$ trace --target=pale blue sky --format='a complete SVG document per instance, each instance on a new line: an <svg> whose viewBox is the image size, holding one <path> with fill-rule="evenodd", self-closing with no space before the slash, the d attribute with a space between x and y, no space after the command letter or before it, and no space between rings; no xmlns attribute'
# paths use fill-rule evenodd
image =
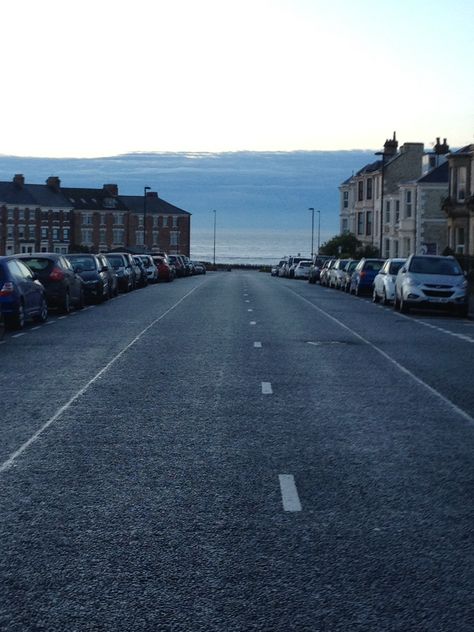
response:
<svg viewBox="0 0 474 632"><path fill-rule="evenodd" d="M2 35L0 49L3 89L0 122L0 154L52 156L100 156L135 151L209 151L379 148L395 129L400 141L418 141L430 146L436 136L447 137L451 147L474 142L473 38L474 4L471 0L400 0L394 1L374 0L240 0L236 1L216 0L44 0L2 1Z"/></svg>

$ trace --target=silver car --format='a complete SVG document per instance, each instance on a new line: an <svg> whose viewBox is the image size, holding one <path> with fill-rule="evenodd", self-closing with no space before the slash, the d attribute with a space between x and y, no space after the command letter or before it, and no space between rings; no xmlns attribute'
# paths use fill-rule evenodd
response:
<svg viewBox="0 0 474 632"><path fill-rule="evenodd" d="M383 266L374 279L373 288L373 294L372 299L375 304L381 301L383 305L386 305L393 302L395 297L395 284L398 272L407 259L399 258L390 258L392 259L387 259Z"/></svg>
<svg viewBox="0 0 474 632"><path fill-rule="evenodd" d="M396 277L394 308L406 313L411 308L442 308L454 310L462 317L466 317L468 313L468 282L459 264L454 257L448 257L428 255L411 255L400 269Z"/></svg>

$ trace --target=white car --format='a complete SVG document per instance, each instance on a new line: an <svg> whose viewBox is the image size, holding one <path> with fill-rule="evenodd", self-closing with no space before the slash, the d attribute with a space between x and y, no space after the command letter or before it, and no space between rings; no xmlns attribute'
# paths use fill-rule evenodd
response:
<svg viewBox="0 0 474 632"><path fill-rule="evenodd" d="M300 278L305 279L309 279L309 269L312 262L311 260L300 260L294 270L294 278L296 279Z"/></svg>
<svg viewBox="0 0 474 632"><path fill-rule="evenodd" d="M158 283L158 270L151 256L149 255L144 255L140 254L136 255L143 263L147 275L148 283Z"/></svg>
<svg viewBox="0 0 474 632"><path fill-rule="evenodd" d="M448 256L420 255L410 255L398 272L395 285L395 291L394 308L406 313L412 308L427 308L431 309L438 308L449 309L456 312L460 317L467 317L469 305L468 300L468 282L458 262L454 257Z"/></svg>
<svg viewBox="0 0 474 632"><path fill-rule="evenodd" d="M387 305L389 303L393 303L395 296L395 283L398 272L407 259L399 258L391 258L386 260L383 266L375 277L373 284L373 292L372 299L375 304L381 301L383 305Z"/></svg>

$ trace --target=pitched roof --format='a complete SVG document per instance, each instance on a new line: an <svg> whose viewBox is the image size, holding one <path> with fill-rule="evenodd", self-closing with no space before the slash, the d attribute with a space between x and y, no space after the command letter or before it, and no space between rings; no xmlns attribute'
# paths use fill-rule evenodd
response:
<svg viewBox="0 0 474 632"><path fill-rule="evenodd" d="M64 187L61 190L68 199L73 207L78 210L85 210L128 211L127 207L118 196L114 196L106 189L86 188L80 187L76 188Z"/></svg>
<svg viewBox="0 0 474 632"><path fill-rule="evenodd" d="M146 209L147 213L152 213L170 215L192 215L190 213L173 205L157 196L147 195L146 202ZM132 211L136 213L143 213L144 209L144 196L138 196L120 195L118 196L127 207Z"/></svg>
<svg viewBox="0 0 474 632"><path fill-rule="evenodd" d="M428 172L425 176L422 177L417 180L418 183L433 183L448 184L449 180L449 165L447 161L442 163L442 164Z"/></svg>
<svg viewBox="0 0 474 632"><path fill-rule="evenodd" d="M0 202L7 204L36 207L67 208L71 208L71 203L61 191L47 185L31 184L27 184L19 185L12 181L10 182L0 182Z"/></svg>

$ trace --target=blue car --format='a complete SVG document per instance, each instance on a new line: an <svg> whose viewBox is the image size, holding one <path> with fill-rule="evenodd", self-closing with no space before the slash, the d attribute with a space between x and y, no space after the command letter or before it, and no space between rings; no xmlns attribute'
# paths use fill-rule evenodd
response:
<svg viewBox="0 0 474 632"><path fill-rule="evenodd" d="M367 258L362 258L355 268L352 274L349 290L350 294L361 295L359 294L372 292L373 284L375 277L385 263L385 259Z"/></svg>
<svg viewBox="0 0 474 632"><path fill-rule="evenodd" d="M14 257L6 256L0 256L0 312L6 329L22 329L27 319L32 319L39 322L45 322L48 316L48 309L43 285L36 279L30 269L23 263Z"/></svg>

